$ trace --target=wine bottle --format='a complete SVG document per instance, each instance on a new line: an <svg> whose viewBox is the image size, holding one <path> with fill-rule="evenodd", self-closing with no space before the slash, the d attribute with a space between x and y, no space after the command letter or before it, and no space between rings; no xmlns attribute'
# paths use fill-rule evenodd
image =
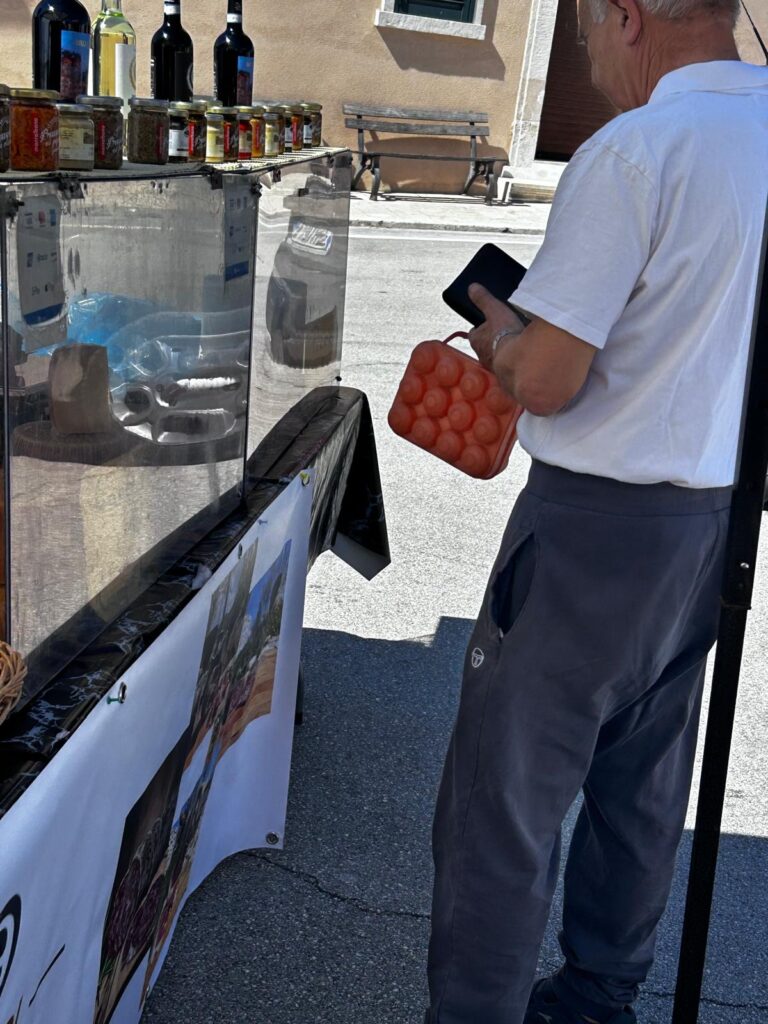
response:
<svg viewBox="0 0 768 1024"><path fill-rule="evenodd" d="M193 97L193 41L181 25L181 0L164 0L164 22L152 39L151 52L152 91L154 98L180 102L190 102Z"/></svg>
<svg viewBox="0 0 768 1024"><path fill-rule="evenodd" d="M90 61L91 25L87 9L77 0L41 0L33 12L33 78L35 88L59 91L65 101L74 101L79 95L87 93Z"/></svg>
<svg viewBox="0 0 768 1024"><path fill-rule="evenodd" d="M217 38L214 48L214 72L216 96L223 106L251 105L253 100L254 60L254 45L243 30L243 0L228 0L227 29Z"/></svg>
<svg viewBox="0 0 768 1024"><path fill-rule="evenodd" d="M102 0L101 10L94 23L93 29L94 49L94 93L98 95L120 97L124 103L123 112L127 118L129 111L129 101L136 93L136 33L122 12L122 0Z"/></svg>

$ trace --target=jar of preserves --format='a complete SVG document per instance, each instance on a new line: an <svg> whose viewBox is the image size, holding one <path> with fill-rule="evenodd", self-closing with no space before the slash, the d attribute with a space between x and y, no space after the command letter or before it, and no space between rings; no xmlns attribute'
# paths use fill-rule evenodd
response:
<svg viewBox="0 0 768 1024"><path fill-rule="evenodd" d="M316 103L310 103L312 122L312 146L316 148L322 146L322 126L323 122L322 109L322 104Z"/></svg>
<svg viewBox="0 0 768 1024"><path fill-rule="evenodd" d="M238 128L238 155L237 159L241 161L248 161L252 159L253 137L253 129L252 125L253 113L253 108L249 106L237 106Z"/></svg>
<svg viewBox="0 0 768 1024"><path fill-rule="evenodd" d="M290 122L290 118L286 114L286 109L282 106L274 106L272 109L277 113L279 129L278 144L278 155L283 155L286 151L286 124Z"/></svg>
<svg viewBox="0 0 768 1024"><path fill-rule="evenodd" d="M130 111L128 125L128 162L146 164L165 165L168 161L170 121L168 101L136 97L131 97L130 102Z"/></svg>
<svg viewBox="0 0 768 1024"><path fill-rule="evenodd" d="M216 104L208 107L209 113L220 115L223 119L223 162L237 162L239 153L239 139L238 116L237 109Z"/></svg>
<svg viewBox="0 0 768 1024"><path fill-rule="evenodd" d="M197 162L202 162L206 160L207 146L207 136L206 115L207 105L205 101L195 101L190 104L189 119L189 160Z"/></svg>
<svg viewBox="0 0 768 1024"><path fill-rule="evenodd" d="M304 111L302 105L297 104L290 106L291 137L292 151L297 152L302 151L304 144Z"/></svg>
<svg viewBox="0 0 768 1024"><path fill-rule="evenodd" d="M263 116L264 124L264 137L263 156L266 158L274 158L280 155L280 150L281 126L277 113L268 110Z"/></svg>
<svg viewBox="0 0 768 1024"><path fill-rule="evenodd" d="M59 148L59 114L56 106L59 94L52 91L25 89L12 89L10 96L10 168L17 170L42 171L54 171L58 168Z"/></svg>
<svg viewBox="0 0 768 1024"><path fill-rule="evenodd" d="M0 85L0 173L7 171L10 165L10 91L6 85Z"/></svg>
<svg viewBox="0 0 768 1024"><path fill-rule="evenodd" d="M224 161L224 116L209 110L206 117L206 162L211 163L220 163Z"/></svg>
<svg viewBox="0 0 768 1024"><path fill-rule="evenodd" d="M57 107L59 116L59 169L83 171L93 170L95 158L95 138L94 121L91 111L83 105L59 103Z"/></svg>
<svg viewBox="0 0 768 1024"><path fill-rule="evenodd" d="M189 159L190 142L189 127L189 116L192 103L181 101L170 103L169 114L169 152L168 159L169 163L187 163Z"/></svg>
<svg viewBox="0 0 768 1024"><path fill-rule="evenodd" d="M125 131L122 100L118 97L98 96L79 96L78 104L90 110L94 123L95 169L118 170L122 167L124 149Z"/></svg>
<svg viewBox="0 0 768 1024"><path fill-rule="evenodd" d="M304 148L312 148L314 143L313 140L313 117L310 103L305 103L301 104L303 115L303 144Z"/></svg>
<svg viewBox="0 0 768 1024"><path fill-rule="evenodd" d="M264 136L265 133L264 108L256 105L253 109L251 124L252 132L252 146L251 159L260 159L264 157L264 145L265 141Z"/></svg>

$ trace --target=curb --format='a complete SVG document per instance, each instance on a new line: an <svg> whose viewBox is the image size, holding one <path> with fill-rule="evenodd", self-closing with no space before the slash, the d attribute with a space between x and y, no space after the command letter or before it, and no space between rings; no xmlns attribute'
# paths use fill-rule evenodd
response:
<svg viewBox="0 0 768 1024"><path fill-rule="evenodd" d="M543 237L546 228L520 228L495 226L484 224L472 225L450 224L440 224L424 222L398 222L364 219L366 220L350 220L350 228L381 228L389 230L426 230L517 235L533 237Z"/></svg>

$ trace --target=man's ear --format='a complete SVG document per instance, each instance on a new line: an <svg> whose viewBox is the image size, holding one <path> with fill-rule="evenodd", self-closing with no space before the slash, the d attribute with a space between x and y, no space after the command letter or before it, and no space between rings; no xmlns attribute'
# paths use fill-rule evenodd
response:
<svg viewBox="0 0 768 1024"><path fill-rule="evenodd" d="M635 45L641 35L643 26L643 12L637 0L608 0L609 5L613 8L613 13L620 18L624 40L630 46Z"/></svg>

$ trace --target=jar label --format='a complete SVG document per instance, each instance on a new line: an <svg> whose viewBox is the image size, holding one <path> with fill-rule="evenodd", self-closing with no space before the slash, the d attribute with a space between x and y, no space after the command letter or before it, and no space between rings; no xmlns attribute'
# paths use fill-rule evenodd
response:
<svg viewBox="0 0 768 1024"><path fill-rule="evenodd" d="M76 100L78 96L87 93L89 77L90 53L90 33L62 31L61 36L61 63L60 92L63 99L68 100Z"/></svg>
<svg viewBox="0 0 768 1024"><path fill-rule="evenodd" d="M224 155L223 142L223 132L217 126L209 125L207 131L207 158L209 161L222 160Z"/></svg>
<svg viewBox="0 0 768 1024"><path fill-rule="evenodd" d="M241 122L239 133L239 159L244 160L250 160L252 154L253 134L250 122Z"/></svg>
<svg viewBox="0 0 768 1024"><path fill-rule="evenodd" d="M189 155L190 144L189 139L189 129L186 127L182 129L171 129L169 133L169 157L187 159Z"/></svg>
<svg viewBox="0 0 768 1024"><path fill-rule="evenodd" d="M307 123L305 122L303 130L303 141L305 146L311 147L313 143L313 128L311 122Z"/></svg>
<svg viewBox="0 0 768 1024"><path fill-rule="evenodd" d="M59 157L61 163L93 164L94 158L94 135L90 126L71 126L61 123L60 128L60 150Z"/></svg>
<svg viewBox="0 0 768 1024"><path fill-rule="evenodd" d="M105 121L101 121L97 127L97 152L99 161L105 161L107 154L107 130Z"/></svg>

